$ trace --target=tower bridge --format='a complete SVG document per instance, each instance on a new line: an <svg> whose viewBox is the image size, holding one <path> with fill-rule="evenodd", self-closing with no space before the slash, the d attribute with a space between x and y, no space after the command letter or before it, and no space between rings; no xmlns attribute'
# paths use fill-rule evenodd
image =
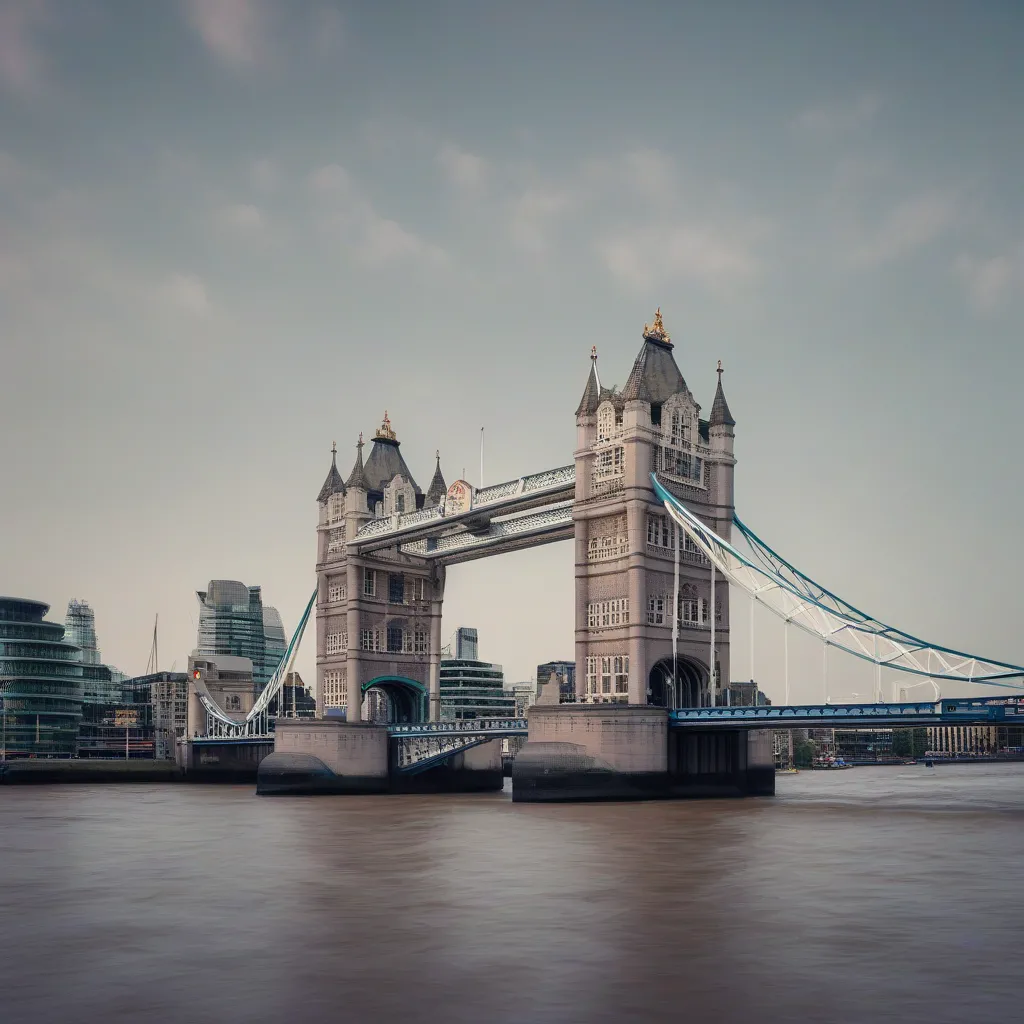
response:
<svg viewBox="0 0 1024 1024"><path fill-rule="evenodd" d="M919 640L861 612L786 562L735 516L734 489L736 424L725 396L720 361L708 415L687 383L659 309L642 333L640 349L621 389L602 383L595 349L575 415L576 441L572 463L484 487L444 479L439 452L425 493L407 464L387 411L366 455L361 433L348 477L338 470L336 445L318 500L316 586L281 668L244 722L224 712L196 687L210 738L268 736L267 708L292 660L307 620L316 622L317 720L278 723L274 753L260 766L263 790L379 788L396 775L445 776L454 788L494 783L498 737L529 735L516 763L516 799L667 795L711 791L724 780L731 792L772 792L774 784L769 728L829 722L914 725L953 714L985 722L1014 699L956 709L937 700L928 704L882 704L882 671L934 685L946 680L1020 691L1024 669ZM576 695L573 704L540 702L524 720L471 724L440 721L441 622L447 570L461 562L568 539L574 542ZM731 592L778 615L785 637L785 704L771 709L723 707L731 660ZM819 706L789 706L789 629L809 633L822 643L824 692ZM873 703L835 706L828 694L829 651L860 658L874 666ZM389 710L387 727L364 722L366 694L381 692Z"/></svg>

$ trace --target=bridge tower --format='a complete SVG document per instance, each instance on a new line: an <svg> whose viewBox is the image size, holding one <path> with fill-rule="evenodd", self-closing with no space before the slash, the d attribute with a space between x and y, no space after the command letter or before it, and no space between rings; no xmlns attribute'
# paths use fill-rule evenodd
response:
<svg viewBox="0 0 1024 1024"><path fill-rule="evenodd" d="M676 363L673 344L658 309L653 324L644 326L642 344L622 391L601 385L596 350L592 350L590 373L576 414L577 426L575 501L575 638L577 695L593 701L702 707L710 703L711 628L713 615L716 692L729 682L729 585L719 577L712 596L710 564L665 513L650 484L651 471L718 535L729 538L733 515L734 425L721 383L721 368L709 419L705 420ZM673 673L673 603L678 591L676 661Z"/></svg>
<svg viewBox="0 0 1024 1024"><path fill-rule="evenodd" d="M427 495L420 491L400 451L400 443L386 413L374 436L369 457L364 464L362 434L358 440L356 461L346 482L336 467L336 447L332 447L332 464L318 497L316 634L317 638L317 717L323 717L326 709L344 709L348 722L362 719L364 686L385 694L397 719L417 721L426 713L432 721L438 717L444 567L393 546L369 553L350 554L348 544L371 518L397 523L397 516L439 504L446 490L438 459Z"/></svg>

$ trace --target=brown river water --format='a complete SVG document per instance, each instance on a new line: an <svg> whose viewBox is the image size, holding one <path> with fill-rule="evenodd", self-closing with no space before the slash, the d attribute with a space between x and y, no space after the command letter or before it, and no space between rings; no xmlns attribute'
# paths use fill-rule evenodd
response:
<svg viewBox="0 0 1024 1024"><path fill-rule="evenodd" d="M251 787L181 786L0 787L0 1022L29 1022L572 1022L606 1021L997 1022L1024 1020L1024 764L855 769L779 776L776 798L631 804L522 805L508 795L256 798Z"/></svg>

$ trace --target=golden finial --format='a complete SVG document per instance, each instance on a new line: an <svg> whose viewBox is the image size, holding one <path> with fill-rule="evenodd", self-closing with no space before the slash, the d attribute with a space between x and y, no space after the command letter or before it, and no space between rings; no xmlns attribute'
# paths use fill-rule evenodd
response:
<svg viewBox="0 0 1024 1024"><path fill-rule="evenodd" d="M660 307L656 311L653 324L649 325L645 323L643 335L644 338L660 342L667 345L671 345L671 340L670 336L666 330L663 323Z"/></svg>
<svg viewBox="0 0 1024 1024"><path fill-rule="evenodd" d="M591 352L591 359L596 362L597 358L597 352L596 345L593 345Z"/></svg>
<svg viewBox="0 0 1024 1024"><path fill-rule="evenodd" d="M396 435L391 426L387 411L385 410L382 424L375 434L375 438L393 441L397 441Z"/></svg>
<svg viewBox="0 0 1024 1024"><path fill-rule="evenodd" d="M722 361L719 359L717 362L717 368L716 372L717 372L719 379L719 383L721 380L721 376L724 371L722 365Z"/></svg>
<svg viewBox="0 0 1024 1024"><path fill-rule="evenodd" d="M337 450L336 445L336 441L332 441L332 459L335 455L336 457Z"/></svg>
<svg viewBox="0 0 1024 1024"><path fill-rule="evenodd" d="M361 448L364 443L363 437L363 433L361 430L358 437L357 447Z"/></svg>

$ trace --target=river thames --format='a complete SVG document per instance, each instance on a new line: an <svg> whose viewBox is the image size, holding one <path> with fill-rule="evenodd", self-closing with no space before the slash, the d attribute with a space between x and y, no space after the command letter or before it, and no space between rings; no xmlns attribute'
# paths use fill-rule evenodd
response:
<svg viewBox="0 0 1024 1024"><path fill-rule="evenodd" d="M131 1022L412 1021L478 1022L699 1021L903 1022L1010 1021L1024 1015L1024 989L1016 957L1024 932L1024 765L970 765L865 769L780 776L775 799L559 806L511 804L510 795L256 798L251 787L87 786L0 788L0 913L5 939L0 969L0 1018L5 1022Z"/></svg>

